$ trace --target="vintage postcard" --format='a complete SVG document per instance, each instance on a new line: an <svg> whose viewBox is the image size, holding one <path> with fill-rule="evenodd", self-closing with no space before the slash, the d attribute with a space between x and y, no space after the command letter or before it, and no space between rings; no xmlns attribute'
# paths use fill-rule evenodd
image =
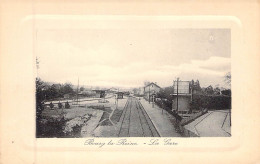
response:
<svg viewBox="0 0 260 164"><path fill-rule="evenodd" d="M1 31L3 39L1 55L1 121L1 163L51 163L55 160L59 163L95 163L106 162L119 163L124 158L135 163L146 163L147 159L158 164L163 156L166 163L171 163L170 157L174 157L180 163L207 163L259 163L259 146L259 114L257 102L252 103L259 95L259 86L253 87L248 81L260 82L257 78L259 65L259 51L252 52L248 47L252 46L256 49L259 39L256 27L259 27L259 20L254 27L249 26L251 18L240 17L238 10L233 10L235 14L215 15L208 13L201 14L178 15L170 12L169 6L174 5L169 2L161 4L160 14L136 14L134 9L122 11L117 14L113 14L114 9L110 9L110 15L92 10L106 4L94 2L87 12L79 3L69 9L64 5L60 12L48 4L24 3L20 14L13 22L7 21L13 19L7 9L18 8L8 3L2 3L6 14L2 19L9 31L10 37ZM241 155L249 152L253 153L251 160ZM249 38L250 28L257 33ZM77 14L76 9L85 12ZM13 153L17 154L15 158L11 159ZM228 12L228 5L223 8ZM16 119L9 119L12 114ZM30 13L26 8L33 9ZM138 153L141 153L137 161ZM209 158L215 159L209 162Z"/></svg>

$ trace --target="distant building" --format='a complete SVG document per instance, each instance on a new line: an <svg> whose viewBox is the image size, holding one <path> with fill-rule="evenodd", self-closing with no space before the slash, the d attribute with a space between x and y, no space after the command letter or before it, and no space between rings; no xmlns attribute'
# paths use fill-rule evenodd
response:
<svg viewBox="0 0 260 164"><path fill-rule="evenodd" d="M151 101L152 94L153 95L154 95L160 91L161 89L162 88L155 83L153 82L151 83L150 83L144 87L143 92L143 94L146 99Z"/></svg>
<svg viewBox="0 0 260 164"><path fill-rule="evenodd" d="M113 87L109 89L108 90L109 93L114 93L118 92L118 88Z"/></svg>
<svg viewBox="0 0 260 164"><path fill-rule="evenodd" d="M129 96L130 94L130 92L129 91L125 91L124 93L123 91L124 95L125 95Z"/></svg>
<svg viewBox="0 0 260 164"><path fill-rule="evenodd" d="M117 95L117 99L123 99L124 92L117 92L116 95Z"/></svg>
<svg viewBox="0 0 260 164"><path fill-rule="evenodd" d="M94 97L99 98L104 98L105 96L106 90L92 90L96 92L96 96Z"/></svg>
<svg viewBox="0 0 260 164"><path fill-rule="evenodd" d="M81 97L95 97L96 93L95 91L85 89L85 90L78 93L78 96Z"/></svg>

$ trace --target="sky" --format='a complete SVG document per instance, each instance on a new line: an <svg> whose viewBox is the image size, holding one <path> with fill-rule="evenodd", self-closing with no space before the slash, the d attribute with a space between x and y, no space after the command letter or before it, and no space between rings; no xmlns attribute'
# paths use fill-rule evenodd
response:
<svg viewBox="0 0 260 164"><path fill-rule="evenodd" d="M182 80L199 80L202 87L206 87L210 85L228 88L224 81L224 75L231 70L231 34L230 29L79 29L46 29L37 31L36 54L40 62L38 71L38 75L43 81L62 83L70 82L76 85L79 77L80 85L90 86L111 87L142 87L145 81L156 82L159 86L164 87L173 85L173 81L178 77Z"/></svg>

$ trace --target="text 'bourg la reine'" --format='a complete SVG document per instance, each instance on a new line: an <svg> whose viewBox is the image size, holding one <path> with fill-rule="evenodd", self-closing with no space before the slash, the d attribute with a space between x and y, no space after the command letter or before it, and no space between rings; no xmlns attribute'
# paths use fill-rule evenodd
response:
<svg viewBox="0 0 260 164"><path fill-rule="evenodd" d="M111 146L119 145L124 146L129 146L146 145L178 145L177 143L172 141L172 139L164 138L166 139L151 139L147 142L138 142L128 139L114 139L107 141L109 142L103 141L97 141L94 139L87 139L84 143L84 145L93 146L98 146L100 148L106 145Z"/></svg>

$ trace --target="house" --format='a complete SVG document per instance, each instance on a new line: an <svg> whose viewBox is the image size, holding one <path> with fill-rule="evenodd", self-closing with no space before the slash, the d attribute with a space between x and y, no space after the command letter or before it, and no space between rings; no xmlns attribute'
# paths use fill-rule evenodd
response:
<svg viewBox="0 0 260 164"><path fill-rule="evenodd" d="M92 90L86 89L85 90L80 92L79 95L81 95L85 97L95 97L96 96L96 92Z"/></svg>
<svg viewBox="0 0 260 164"><path fill-rule="evenodd" d="M96 93L95 97L98 98L104 98L105 96L106 90L92 90L96 92Z"/></svg>
<svg viewBox="0 0 260 164"><path fill-rule="evenodd" d="M124 95L129 96L130 94L130 92L129 91L125 91L124 93L123 91Z"/></svg>
<svg viewBox="0 0 260 164"><path fill-rule="evenodd" d="M151 101L152 96L156 95L161 89L161 87L157 85L157 83L152 82L148 84L149 85L144 86L143 92L144 98L148 100L149 101Z"/></svg>
<svg viewBox="0 0 260 164"><path fill-rule="evenodd" d="M110 88L107 90L109 93L114 93L118 92L119 89L114 87Z"/></svg>
<svg viewBox="0 0 260 164"><path fill-rule="evenodd" d="M117 99L123 99L124 92L118 92L116 93Z"/></svg>

